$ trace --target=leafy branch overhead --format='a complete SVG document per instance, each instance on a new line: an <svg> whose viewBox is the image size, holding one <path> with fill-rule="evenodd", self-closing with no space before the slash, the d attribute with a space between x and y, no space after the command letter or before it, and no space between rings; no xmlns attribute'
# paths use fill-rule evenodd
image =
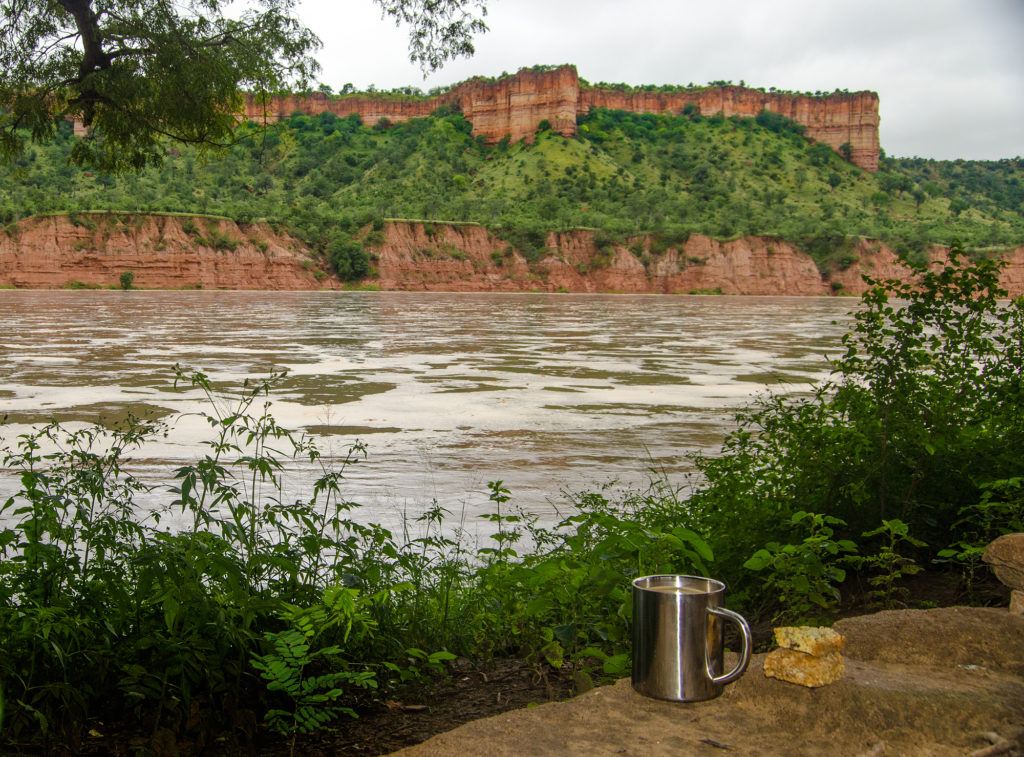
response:
<svg viewBox="0 0 1024 757"><path fill-rule="evenodd" d="M0 24L0 156L10 159L23 151L26 140L41 141L54 137L59 118L80 118L90 129L89 137L77 143L71 157L76 163L114 171L137 169L162 160L167 139L208 147L229 144L246 89L258 96L287 88L305 90L320 67L312 56L322 41L296 17L296 0L259 0L240 9L228 0L140 0L3 0ZM427 70L435 69L451 57L472 53L471 34L487 30L480 18L485 11L479 0L377 0L386 14L411 25L410 58Z"/></svg>
<svg viewBox="0 0 1024 757"><path fill-rule="evenodd" d="M474 54L473 35L488 31L483 19L486 14L486 8L483 0L375 0L385 12L396 20L396 24L405 24L411 27L409 53L410 61L419 65L424 75L439 68L447 61L460 56L470 56Z"/></svg>

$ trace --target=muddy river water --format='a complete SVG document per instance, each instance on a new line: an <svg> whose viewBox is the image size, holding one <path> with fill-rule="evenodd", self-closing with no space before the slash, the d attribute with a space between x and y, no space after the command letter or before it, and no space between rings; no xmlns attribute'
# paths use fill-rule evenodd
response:
<svg viewBox="0 0 1024 757"><path fill-rule="evenodd" d="M173 364L201 370L226 387L282 369L289 373L272 394L272 411L281 425L310 432L327 455L341 455L357 438L367 445L368 458L350 470L345 495L363 505L359 518L392 524L420 512L434 499L468 521L487 508L487 480L503 479L518 504L552 519L562 491L617 482L623 487L644 485L653 468L681 486L692 467L687 453L716 450L735 410L758 390L799 391L828 373L824 355L836 353L853 301L834 298L792 298L521 294L31 291L0 291L0 414L9 416L0 438L10 444L19 433L52 417L70 423L111 422L129 412L161 417L173 424L172 432L136 453L132 469L152 484L169 481L174 468L199 456L210 429L192 413L205 407L198 391L174 387ZM288 465L286 493L299 497L314 476L306 464ZM0 475L0 495L17 486L9 475ZM159 485L152 496L154 506L172 497Z"/></svg>

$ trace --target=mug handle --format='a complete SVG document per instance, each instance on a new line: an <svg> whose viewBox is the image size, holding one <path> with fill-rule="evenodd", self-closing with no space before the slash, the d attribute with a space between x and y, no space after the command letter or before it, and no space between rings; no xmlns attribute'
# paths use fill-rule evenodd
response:
<svg viewBox="0 0 1024 757"><path fill-rule="evenodd" d="M742 645L740 655L740 660L736 667L728 673L718 676L711 675L709 671L712 683L720 685L728 684L738 679L747 669L751 654L751 632L747 622L740 614L725 608L713 607L708 609L709 613L723 617L736 623L741 633Z"/></svg>

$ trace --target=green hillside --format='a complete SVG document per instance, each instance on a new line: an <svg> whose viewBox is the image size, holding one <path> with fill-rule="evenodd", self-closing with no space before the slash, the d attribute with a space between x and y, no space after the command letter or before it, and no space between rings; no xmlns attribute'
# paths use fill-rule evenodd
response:
<svg viewBox="0 0 1024 757"><path fill-rule="evenodd" d="M295 116L273 129L241 126L235 147L204 156L188 148L172 147L164 164L130 176L109 176L72 167L66 160L74 139L67 128L53 144L34 146L16 165L1 168L0 221L9 222L39 212L107 209L212 213L244 221L263 218L280 223L323 251L333 250L342 272L354 276L364 271L354 234L367 224L389 217L481 222L539 255L548 229L595 227L615 239L646 231L671 239L695 232L722 238L751 234L779 236L801 244L823 265L842 254L845 238L864 236L886 240L907 256L919 254L927 244L960 240L969 248L994 248L1024 243L1024 161L952 162L884 158L878 175L861 171L825 146L808 142L799 126L770 112L755 118L638 115L619 111L595 111L580 121L579 136L571 140L543 130L534 144L484 145L472 137L470 125L460 114L440 110L431 117L397 125L363 126L357 117Z"/></svg>

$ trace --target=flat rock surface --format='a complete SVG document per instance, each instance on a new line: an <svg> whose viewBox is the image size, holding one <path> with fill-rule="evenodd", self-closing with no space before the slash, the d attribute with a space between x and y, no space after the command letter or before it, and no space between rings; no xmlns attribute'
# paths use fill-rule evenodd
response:
<svg viewBox="0 0 1024 757"><path fill-rule="evenodd" d="M748 673L716 700L681 705L653 700L634 693L627 678L567 701L542 705L475 721L398 753L402 755L631 755L742 754L833 755L963 755L990 745L982 733L993 733L1010 740L1019 739L1024 728L1024 618L1012 616L1003 608L947 608L931 610L889 611L840 621L835 628L846 636L846 673L838 683L812 690L764 677L764 655L754 655Z"/></svg>

